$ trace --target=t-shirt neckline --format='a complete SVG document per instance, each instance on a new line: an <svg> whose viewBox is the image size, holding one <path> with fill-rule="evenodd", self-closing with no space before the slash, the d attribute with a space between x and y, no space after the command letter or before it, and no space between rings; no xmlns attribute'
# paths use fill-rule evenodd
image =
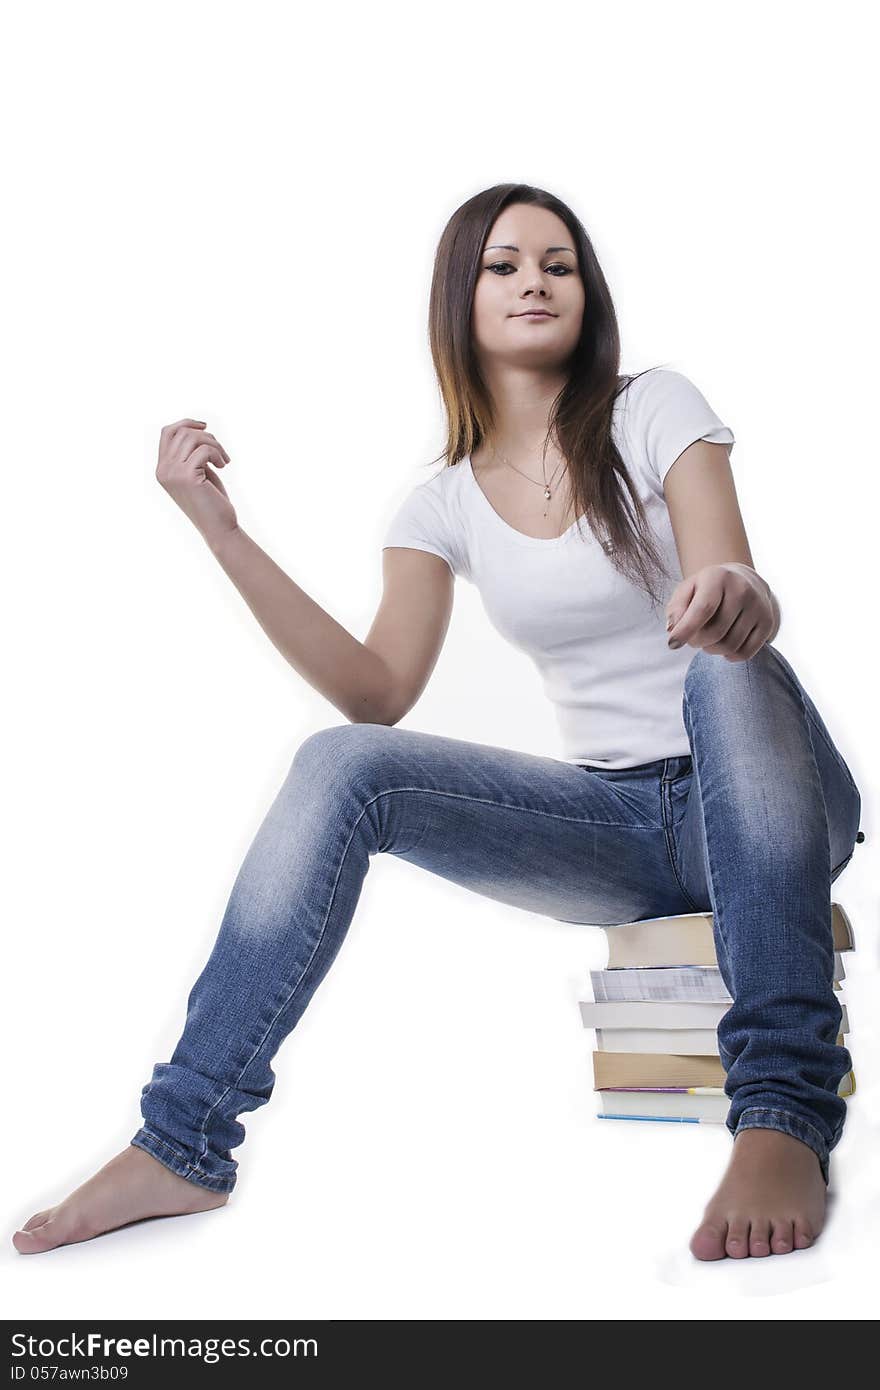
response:
<svg viewBox="0 0 880 1390"><path fill-rule="evenodd" d="M518 543L534 547L552 547L561 545L578 530L578 520L574 521L568 529L557 537L537 537L528 535L511 526L496 510L484 492L476 478L472 466L470 454L463 459L466 475L477 495L478 503L494 522L509 538ZM586 520L582 516L581 521Z"/></svg>

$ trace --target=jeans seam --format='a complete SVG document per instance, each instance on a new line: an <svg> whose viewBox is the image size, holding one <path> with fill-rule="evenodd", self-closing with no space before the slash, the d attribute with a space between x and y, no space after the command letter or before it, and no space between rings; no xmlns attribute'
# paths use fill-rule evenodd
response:
<svg viewBox="0 0 880 1390"><path fill-rule="evenodd" d="M801 706L806 717L809 729L819 735L821 739L857 800L861 817L862 800L860 791L845 761L831 739L830 734L817 720L816 715L805 698L800 683L788 662L775 647L770 647L790 678L793 679L800 698ZM843 861L831 869L832 882L853 857L855 849L855 842L852 849Z"/></svg>
<svg viewBox="0 0 880 1390"><path fill-rule="evenodd" d="M729 962L730 955L724 929L723 911L716 898L714 887L716 872L712 860L712 848L705 827L705 817L703 817L703 833L706 865L710 899L712 903L713 934L716 931L721 941L724 953ZM689 702L686 683L683 693L682 701L683 715L692 749L693 766L699 787L699 774L695 744L691 732L689 716ZM749 673L749 663L745 663L746 672Z"/></svg>
<svg viewBox="0 0 880 1390"><path fill-rule="evenodd" d="M825 1148L829 1147L826 1139L820 1131L806 1119L796 1111L785 1111L778 1105L747 1105L740 1113L740 1117L737 1121L737 1126L740 1126L743 1115L783 1115L785 1119L793 1119L798 1120L799 1125L803 1125L814 1134L819 1142Z"/></svg>
<svg viewBox="0 0 880 1390"><path fill-rule="evenodd" d="M747 1106L740 1114L737 1121L737 1133L744 1117L750 1114L760 1114L780 1116L786 1119L793 1119L800 1123L814 1135L824 1152L828 1153L829 1145L823 1135L807 1120L797 1112L784 1110L777 1107Z"/></svg>
<svg viewBox="0 0 880 1390"><path fill-rule="evenodd" d="M197 1164L188 1164L178 1150L174 1148L155 1134L151 1127L145 1124L143 1128L145 1134L153 1144L166 1152L184 1167L185 1171L177 1175L188 1178L190 1174L196 1174L204 1180L203 1185L213 1184L218 1181L217 1177L206 1172Z"/></svg>
<svg viewBox="0 0 880 1390"><path fill-rule="evenodd" d="M800 683L789 664L779 651L774 647L771 649L784 666L789 676L794 678L796 688L800 698L801 704L810 726L819 735L834 759L849 785L861 803L861 794L841 754L832 741L829 733L818 723L815 715L810 706L804 698Z"/></svg>
<svg viewBox="0 0 880 1390"><path fill-rule="evenodd" d="M667 792L666 788L673 781L678 779L670 779L666 782L661 782L661 795L662 817L666 841L668 858L675 880L683 896L693 912L698 913L702 911L688 892L681 878L677 862L674 835L674 816L671 798L671 792Z"/></svg>
<svg viewBox="0 0 880 1390"><path fill-rule="evenodd" d="M811 726L820 736L828 749L852 790L860 800L861 795L845 762L829 737L817 722L808 706L804 705L805 712Z"/></svg>
<svg viewBox="0 0 880 1390"><path fill-rule="evenodd" d="M811 1149L818 1159L823 1179L827 1188L830 1178L830 1153L840 1136L840 1126L830 1143L800 1113L774 1107L747 1106L742 1112L732 1133L735 1141L739 1134L755 1128L768 1128L788 1135L797 1139ZM749 1123L745 1117L751 1114L776 1120L776 1124L762 1123ZM780 1127L783 1120L795 1130L801 1125L799 1132L792 1133L792 1129Z"/></svg>
<svg viewBox="0 0 880 1390"><path fill-rule="evenodd" d="M187 1164L186 1160L179 1151L154 1134L151 1129L145 1126L146 1131L153 1143L164 1149L180 1163L184 1165L187 1173L198 1171L196 1165L191 1164Z"/></svg>
<svg viewBox="0 0 880 1390"><path fill-rule="evenodd" d="M492 798L478 797L460 793L444 791L433 787L400 786L387 788L374 796L365 805L361 816L366 812L373 803L382 797L400 792L411 792L442 796L473 803L487 805L502 809L509 809L523 811L529 814L546 816L556 820L566 821L587 826L594 826L655 831L661 827L655 824L608 821L565 815L532 807L503 802Z"/></svg>

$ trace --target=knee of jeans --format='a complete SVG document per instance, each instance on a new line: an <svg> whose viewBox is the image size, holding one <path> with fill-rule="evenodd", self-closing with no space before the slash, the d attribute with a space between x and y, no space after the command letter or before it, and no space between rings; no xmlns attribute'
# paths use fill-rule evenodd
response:
<svg viewBox="0 0 880 1390"><path fill-rule="evenodd" d="M749 679L763 666L771 662L773 657L766 643L749 661L730 661L723 654L711 653L700 647L696 650L685 674L684 691L689 697L696 688L711 689L717 687L722 690L732 681Z"/></svg>
<svg viewBox="0 0 880 1390"><path fill-rule="evenodd" d="M710 654L701 648L696 649L685 674L684 687L684 695L691 698L697 689L710 688L713 682L721 678L721 668L728 667L732 670L736 667L717 654Z"/></svg>
<svg viewBox="0 0 880 1390"><path fill-rule="evenodd" d="M327 790L362 786L366 789L371 789L380 771L386 764L391 740L396 731L393 726L369 723L347 723L323 728L306 738L295 753L289 775L302 778L315 787Z"/></svg>

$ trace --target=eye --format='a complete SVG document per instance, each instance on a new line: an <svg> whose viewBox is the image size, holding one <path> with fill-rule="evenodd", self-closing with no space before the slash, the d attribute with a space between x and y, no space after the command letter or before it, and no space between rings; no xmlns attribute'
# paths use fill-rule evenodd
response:
<svg viewBox="0 0 880 1390"><path fill-rule="evenodd" d="M563 276L574 273L571 267L563 263L554 263L545 268L549 271L561 271ZM495 262L484 268L494 271L501 271L505 268L516 271L510 262ZM557 276L553 278L563 278Z"/></svg>

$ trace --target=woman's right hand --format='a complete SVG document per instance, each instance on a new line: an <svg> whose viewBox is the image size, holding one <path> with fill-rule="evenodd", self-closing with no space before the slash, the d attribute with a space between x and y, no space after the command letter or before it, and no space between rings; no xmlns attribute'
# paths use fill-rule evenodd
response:
<svg viewBox="0 0 880 1390"><path fill-rule="evenodd" d="M221 469L230 461L228 454L211 433L205 432L205 421L183 419L161 430L156 478L195 525L209 545L213 545L227 533L236 529L238 524L234 508L218 475L209 466L210 462Z"/></svg>

